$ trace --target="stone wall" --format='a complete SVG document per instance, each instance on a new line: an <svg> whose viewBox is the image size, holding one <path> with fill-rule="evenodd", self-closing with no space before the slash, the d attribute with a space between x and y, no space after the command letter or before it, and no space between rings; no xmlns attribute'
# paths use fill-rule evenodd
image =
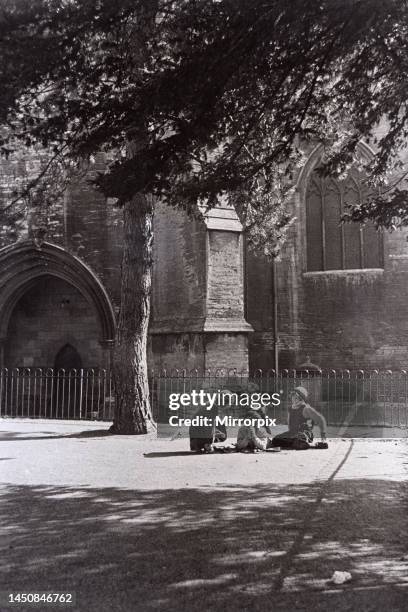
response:
<svg viewBox="0 0 408 612"><path fill-rule="evenodd" d="M209 253L208 264L207 318L217 320L238 320L244 315L244 301L243 286L237 283L237 276L241 277L242 269L241 234L237 232L208 230L208 249Z"/></svg>
<svg viewBox="0 0 408 612"><path fill-rule="evenodd" d="M66 193L64 205L65 226L64 239L64 246L72 253L84 260L92 269L105 286L114 305L118 310L120 298L120 277L122 250L123 223L121 210L117 208L112 200L107 199L93 187L90 181L95 177L98 172L103 172L106 162L104 154L100 154L89 166L86 175L79 179L72 181Z"/></svg>
<svg viewBox="0 0 408 612"><path fill-rule="evenodd" d="M121 212L116 209L91 186L88 180L104 168L105 160L102 155L89 165L88 174L71 183L64 198L52 198L53 192L47 193L44 204L38 207L35 198L25 198L16 202L2 218L0 237L0 247L32 241L40 248L42 240L60 246L69 253L83 260L91 269L93 274L102 281L108 292L111 300L118 305L121 249ZM66 344L73 345L81 356L83 367L108 366L109 360L100 343L103 338L100 319L92 301L81 294L74 285L55 277L33 276L32 282L27 283L30 267L27 261L24 272L26 292L15 305L5 337L0 338L3 349L2 363L9 367L26 366L53 367L57 353ZM6 160L0 160L0 207L5 208L28 182L38 175L46 158L46 152L39 149L34 152L21 149ZM6 304L0 304L0 309L5 308ZM43 233L37 233L40 226Z"/></svg>
<svg viewBox="0 0 408 612"><path fill-rule="evenodd" d="M250 329L244 318L243 256L240 224L233 209L222 206L202 219L190 218L181 210L174 210L157 203L154 221L152 315L150 327L149 358L150 366L171 368L248 367L247 333ZM7 231L0 236L0 247L27 241L41 248L41 241L59 245L68 253L82 260L105 287L116 314L119 310L123 224L121 211L94 189L89 181L105 168L107 158L101 153L83 169L82 175L72 180L62 200L55 201L50 218L44 217L42 209L33 212L22 205L19 218L10 217L6 223ZM85 366L106 366L107 343L103 353L97 348L101 339L100 322L91 299L82 296L73 286L66 284L64 291L73 293L67 300L70 317L55 314L51 306L60 297L53 281L34 283L16 306L5 338L0 338L5 350L4 364L9 365L52 365L63 338L81 353ZM32 179L40 169L43 151L31 157L22 151L0 167L0 205L7 205L15 189ZM37 230L41 223L45 232L39 237ZM7 306L0 303L0 310ZM24 275L30 274L25 267Z"/></svg>
<svg viewBox="0 0 408 612"><path fill-rule="evenodd" d="M246 367L248 360L251 368L271 369L274 365L274 307L272 262L247 252L245 281L246 305L244 299L242 233L234 211L220 207L204 220L188 218L183 211L175 211L158 204L155 217L154 268L149 354L151 366L169 368ZM407 231L398 231L384 236L384 270L306 272L304 185L312 165L305 165L303 187L301 181L292 202L293 210L298 220L276 265L279 359L280 368L293 367L309 355L312 361L325 367L348 368L388 368L407 367L408 244L406 239ZM95 191L87 179L104 168L105 160L101 154L92 164L86 178L72 183L62 204L57 204L47 239L83 260L103 283L117 312L119 307L122 228L122 212ZM20 310L20 302L10 324L10 336L17 338L15 351L8 352L12 363L21 365L32 359L52 363L61 340L54 337L52 349L37 347L47 342L46 314L38 312L38 325L42 316L42 331L36 330ZM103 366L104 358L99 348L100 334L98 317L91 303L77 295L78 312L74 317L75 325L65 321L62 326L75 344L81 343L85 363ZM21 156L2 165L0 180L1 202L9 200L21 174L26 180L37 170L36 162ZM50 290L44 284L42 296L31 287L30 300L41 309ZM20 239L29 237L32 220L29 216L18 229ZM11 232L1 235L2 246L15 240L16 236ZM22 327L26 327L30 344L23 349ZM80 341L71 332L75 326L80 333ZM37 353L31 353L35 336ZM245 317L254 331L245 322Z"/></svg>
<svg viewBox="0 0 408 612"><path fill-rule="evenodd" d="M408 365L408 230L384 233L384 268L380 269L308 272L306 266L305 215L305 187L308 173L312 170L306 167L303 184L301 180L292 203L294 213L298 220L277 264L277 280L279 363L281 368L292 368L301 363L309 356L313 362L324 368L371 369L375 368L406 369ZM250 366L265 369L273 367L273 309L272 288L268 297L268 287L272 287L271 262L247 255L247 318L256 330L250 340Z"/></svg>
<svg viewBox="0 0 408 612"><path fill-rule="evenodd" d="M242 229L233 209L221 207L211 212L204 220L191 218L181 211L170 210L164 206L158 204L155 215L154 228L155 233L152 314L149 349L150 362L156 369L199 369L223 367L242 369L248 367L248 351L247 338L250 328L244 320L244 299Z"/></svg>
<svg viewBox="0 0 408 612"><path fill-rule="evenodd" d="M206 285L206 242L205 227L201 221L189 218L182 211L170 209L164 205L158 204L156 208L154 220L154 265L152 295L152 318L151 327L155 333L168 333L186 331L197 331L201 329L205 315Z"/></svg>

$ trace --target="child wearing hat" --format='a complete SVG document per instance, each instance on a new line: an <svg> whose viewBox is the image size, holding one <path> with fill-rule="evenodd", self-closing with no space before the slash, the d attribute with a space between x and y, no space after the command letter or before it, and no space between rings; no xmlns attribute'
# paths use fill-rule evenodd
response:
<svg viewBox="0 0 408 612"><path fill-rule="evenodd" d="M288 431L275 436L272 441L272 447L279 447L287 449L294 449L301 450L309 448L313 440L313 428L315 424L319 427L322 441L325 442L327 426L324 416L308 404L308 392L306 388L302 386L298 386L292 391L291 405L288 411ZM327 449L327 444L323 446Z"/></svg>

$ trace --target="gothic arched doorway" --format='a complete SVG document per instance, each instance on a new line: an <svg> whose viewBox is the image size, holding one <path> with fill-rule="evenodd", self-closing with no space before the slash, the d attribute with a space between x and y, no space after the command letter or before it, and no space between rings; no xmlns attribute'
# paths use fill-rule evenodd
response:
<svg viewBox="0 0 408 612"><path fill-rule="evenodd" d="M51 409L55 416L61 418L77 418L82 411L83 374L82 367L82 360L77 350L71 344L67 343L57 353L54 364L54 390Z"/></svg>
<svg viewBox="0 0 408 612"><path fill-rule="evenodd" d="M104 378L99 375L99 370L108 367L115 335L115 315L107 292L95 274L85 263L62 248L45 242L39 247L28 241L0 248L0 366L6 368L4 391L6 403L2 403L0 396L0 408L6 405L6 414L26 416L44 416L48 418L83 418L85 414L97 412L104 403ZM55 368L62 373L59 377Z"/></svg>
<svg viewBox="0 0 408 612"><path fill-rule="evenodd" d="M54 367L57 353L65 343L69 343L79 351L83 367L109 367L110 355L115 335L115 316L107 293L97 277L83 262L60 247L44 242L39 249L30 241L0 248L0 366L12 368L19 367ZM84 346L87 338L89 339L88 346Z"/></svg>
<svg viewBox="0 0 408 612"><path fill-rule="evenodd" d="M64 369L65 371L74 370L72 369L79 370L82 368L82 360L80 355L78 352L71 344L67 343L59 350L56 356L54 364L54 369L57 370Z"/></svg>

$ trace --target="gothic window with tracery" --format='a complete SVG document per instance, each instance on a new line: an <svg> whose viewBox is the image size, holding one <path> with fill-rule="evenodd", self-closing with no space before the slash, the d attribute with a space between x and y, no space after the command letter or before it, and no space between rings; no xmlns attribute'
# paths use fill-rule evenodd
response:
<svg viewBox="0 0 408 612"><path fill-rule="evenodd" d="M363 225L355 222L340 223L342 216L347 210L347 205L362 202L366 196L364 185L356 171L351 171L345 180L336 180L332 178L322 176L314 170L308 183L306 194L307 271L316 271L377 268L383 267L383 249L381 232L377 231L373 223L369 222Z"/></svg>

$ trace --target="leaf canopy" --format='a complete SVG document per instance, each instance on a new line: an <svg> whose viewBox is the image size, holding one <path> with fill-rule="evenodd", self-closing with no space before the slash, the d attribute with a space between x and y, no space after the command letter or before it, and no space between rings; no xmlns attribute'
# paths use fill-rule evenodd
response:
<svg viewBox="0 0 408 612"><path fill-rule="evenodd" d="M408 222L406 193L403 184L379 194L377 188L386 185L391 172L405 172L400 153L408 138L408 0L250 0L3 0L0 10L0 121L4 135L0 143L3 154L8 154L17 140L29 147L41 145L63 159L78 161L102 151L116 154L107 172L97 178L97 185L107 196L117 198L119 203L127 202L137 193L151 193L174 206L195 210L197 203L211 207L224 198L236 205L255 242L270 243L272 251L283 237L291 219L285 207L295 169L303 163L302 144L311 140L325 143L324 171L343 174L352 165L360 138L370 142L377 153L365 168L377 196L350 214L355 220L370 218L389 227Z"/></svg>

